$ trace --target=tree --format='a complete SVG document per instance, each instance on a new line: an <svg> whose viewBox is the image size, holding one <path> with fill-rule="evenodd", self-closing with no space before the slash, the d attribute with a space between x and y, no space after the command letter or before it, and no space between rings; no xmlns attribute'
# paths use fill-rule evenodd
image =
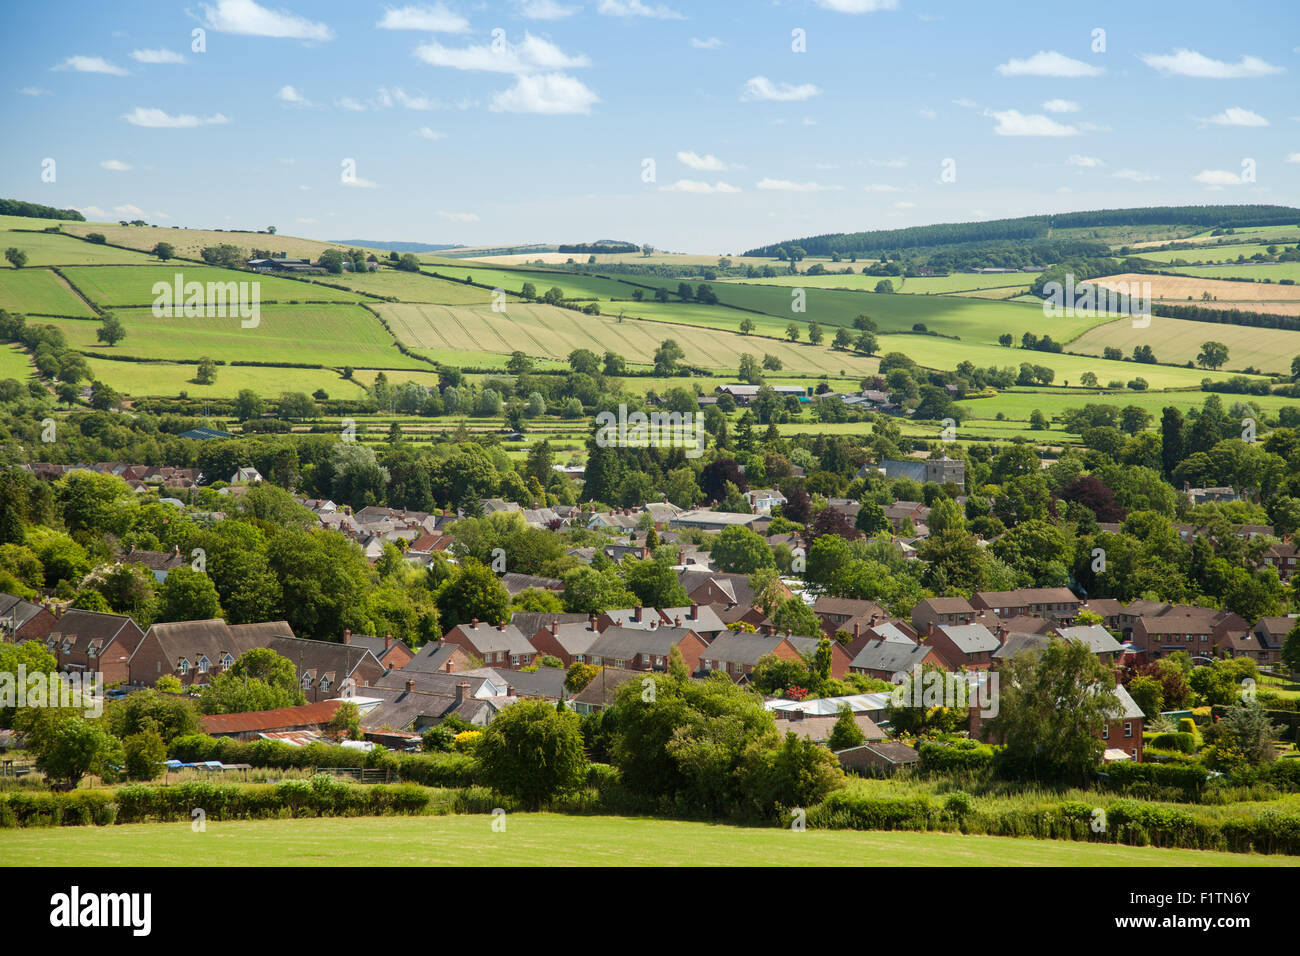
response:
<svg viewBox="0 0 1300 956"><path fill-rule="evenodd" d="M827 743L830 750L836 752L860 745L865 742L865 734L857 722L851 710L846 706L841 706L839 717L833 727Z"/></svg>
<svg viewBox="0 0 1300 956"><path fill-rule="evenodd" d="M1300 622L1288 632L1284 640L1281 656L1282 661L1293 673L1300 672Z"/></svg>
<svg viewBox="0 0 1300 956"><path fill-rule="evenodd" d="M1196 359L1197 364L1204 368L1217 369L1223 366L1228 359L1229 349L1225 344L1215 341L1207 341L1201 344L1201 350Z"/></svg>
<svg viewBox="0 0 1300 956"><path fill-rule="evenodd" d="M196 383L204 385L210 385L216 383L217 367L215 362L210 358L205 356L200 359L195 379Z"/></svg>
<svg viewBox="0 0 1300 956"><path fill-rule="evenodd" d="M848 350L851 345L853 340L852 334L848 329L840 327L836 332L832 344L832 348L836 350Z"/></svg>
<svg viewBox="0 0 1300 956"><path fill-rule="evenodd" d="M864 499L854 521L855 528L868 536L873 536L890 528L890 523L881 505L872 499Z"/></svg>
<svg viewBox="0 0 1300 956"><path fill-rule="evenodd" d="M744 382L751 384L761 384L763 380L762 370L758 361L752 354L742 353L739 360L738 377Z"/></svg>
<svg viewBox="0 0 1300 956"><path fill-rule="evenodd" d="M241 422L259 418L264 410L264 404L256 392L250 389L241 389L237 394L234 404L234 414Z"/></svg>
<svg viewBox="0 0 1300 956"><path fill-rule="evenodd" d="M774 556L765 539L752 530L741 525L729 525L714 540L710 556L715 569L726 573L751 574L762 568L775 567Z"/></svg>
<svg viewBox="0 0 1300 956"><path fill-rule="evenodd" d="M510 597L506 588L491 570L473 558L465 558L459 570L438 590L436 600L443 626L447 629L476 620L492 625L508 622L510 615Z"/></svg>
<svg viewBox="0 0 1300 956"><path fill-rule="evenodd" d="M5 258L12 264L15 269L20 269L24 267L28 260L27 254L16 247L9 247L5 252Z"/></svg>
<svg viewBox="0 0 1300 956"><path fill-rule="evenodd" d="M678 367L678 362L685 357L685 352L672 338L663 341L654 353L653 361L655 374L663 376L676 374Z"/></svg>
<svg viewBox="0 0 1300 956"><path fill-rule="evenodd" d="M739 329L742 335L748 335L754 330L755 324L751 318L744 318L740 323Z"/></svg>
<svg viewBox="0 0 1300 956"><path fill-rule="evenodd" d="M167 261L175 256L174 246L169 243L159 241L151 250L151 254L163 261Z"/></svg>
<svg viewBox="0 0 1300 956"><path fill-rule="evenodd" d="M156 730L149 729L125 738L123 742L124 768L130 778L138 780L153 780L161 774L166 765L167 752L163 739Z"/></svg>
<svg viewBox="0 0 1300 956"><path fill-rule="evenodd" d="M1148 720L1153 719L1162 711L1164 704L1164 693L1162 684L1157 678L1147 675L1140 675L1131 679L1127 687L1129 694Z"/></svg>
<svg viewBox="0 0 1300 956"><path fill-rule="evenodd" d="M170 571L158 591L158 607L156 620L160 622L205 620L217 618L222 616L218 593L209 576L186 565L183 565Z"/></svg>
<svg viewBox="0 0 1300 956"><path fill-rule="evenodd" d="M894 287L892 281L888 279L881 279L876 285L874 291L877 293L894 293Z"/></svg>
<svg viewBox="0 0 1300 956"><path fill-rule="evenodd" d="M689 604L689 597L672 569L668 564L652 559L626 563L624 570L625 585L637 598L641 606L657 608L683 607Z"/></svg>
<svg viewBox="0 0 1300 956"><path fill-rule="evenodd" d="M772 623L778 632L807 637L814 637L822 634L820 620L808 605L799 597L790 597L780 602L771 617Z"/></svg>
<svg viewBox="0 0 1300 956"><path fill-rule="evenodd" d="M67 789L74 789L83 776L90 773L101 774L120 759L120 746L115 738L106 732L98 721L84 719L79 715L47 709L34 716L35 708L28 708L24 716L33 715L33 722L24 726L28 733L28 748L35 756L35 764L50 780L58 783Z"/></svg>
<svg viewBox="0 0 1300 956"><path fill-rule="evenodd" d="M568 669L564 683L566 690L575 695L579 693L589 685L599 672L600 668L593 665L575 661Z"/></svg>
<svg viewBox="0 0 1300 956"><path fill-rule="evenodd" d="M96 333L97 340L111 347L126 337L126 329L114 313L106 313L103 317L99 328Z"/></svg>
<svg viewBox="0 0 1300 956"><path fill-rule="evenodd" d="M801 333L798 325L792 322L788 325L785 333L788 340L795 343L799 338Z"/></svg>
<svg viewBox="0 0 1300 956"><path fill-rule="evenodd" d="M1259 701L1249 701L1228 709L1221 722L1223 735L1246 759L1253 766L1273 762L1277 756L1275 742L1284 728L1274 725Z"/></svg>
<svg viewBox="0 0 1300 956"><path fill-rule="evenodd" d="M1120 706L1107 668L1083 642L1052 640L1039 656L1027 652L1004 664L1000 685L999 714L987 723L990 738L1006 744L996 759L1007 774L1018 780L1071 782L1082 786L1089 781L1102 756L1105 746L1101 733Z"/></svg>
<svg viewBox="0 0 1300 956"><path fill-rule="evenodd" d="M554 705L542 700L524 700L505 708L486 728L476 750L476 755L484 782L494 790L518 799L526 808L535 809L558 796L577 791L585 782L587 766L578 716L571 711L558 711Z"/></svg>
<svg viewBox="0 0 1300 956"><path fill-rule="evenodd" d="M819 345L823 341L824 335L822 328L817 322L810 322L808 325L808 338L809 342L815 345Z"/></svg>

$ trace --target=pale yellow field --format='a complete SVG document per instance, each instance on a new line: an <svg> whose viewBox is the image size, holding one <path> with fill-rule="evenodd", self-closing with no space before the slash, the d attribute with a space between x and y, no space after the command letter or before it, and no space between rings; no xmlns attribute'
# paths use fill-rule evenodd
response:
<svg viewBox="0 0 1300 956"><path fill-rule="evenodd" d="M1092 329L1072 341L1069 347L1072 352L1101 356L1105 347L1118 347L1128 356L1136 345L1150 345L1160 362L1194 363L1204 341L1218 341L1229 347L1228 369L1241 369L1252 366L1264 372L1288 372L1293 356L1300 354L1300 332L1284 330L1211 323L1153 316L1149 327L1136 330L1128 317Z"/></svg>
<svg viewBox="0 0 1300 956"><path fill-rule="evenodd" d="M201 248L228 243L235 245L248 254L255 248L284 253L290 258L309 257L314 260L326 249L347 249L337 244L280 235L209 230L174 229L167 226L150 226L140 227L103 223L63 222L63 232L82 236L92 233L102 233L109 243L147 251L160 241L171 243L180 258L198 258ZM374 249L376 256L387 257L387 252Z"/></svg>
<svg viewBox="0 0 1300 956"><path fill-rule="evenodd" d="M1193 305L1215 309L1240 309L1284 315L1300 315L1300 286L1246 282L1236 282L1191 276L1163 276L1132 273L1090 280L1101 288L1115 289L1120 282L1131 289L1133 283L1150 283L1152 302L1156 304ZM1207 300L1202 298L1206 292L1212 297Z"/></svg>

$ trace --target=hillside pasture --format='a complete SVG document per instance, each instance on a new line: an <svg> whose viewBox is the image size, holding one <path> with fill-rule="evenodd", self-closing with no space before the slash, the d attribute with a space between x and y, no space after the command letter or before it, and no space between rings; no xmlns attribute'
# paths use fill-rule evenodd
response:
<svg viewBox="0 0 1300 956"><path fill-rule="evenodd" d="M122 308L115 312L127 331L126 337L111 349L96 341L98 323L84 320L53 320L74 348L99 354L193 362L206 355L218 360L298 364L428 370L428 364L402 354L377 318L363 308L347 305L261 306L258 326L244 329L239 317L157 317L147 308Z"/></svg>
<svg viewBox="0 0 1300 956"><path fill-rule="evenodd" d="M429 267L428 271L454 282L469 277L474 283L492 288L501 288L512 294L520 294L525 283L532 283L539 297L552 287L559 287L566 299L591 299L632 298L635 285L604 277L583 275L557 271L490 268L469 264L455 267ZM478 289L479 301L488 301L488 290Z"/></svg>
<svg viewBox="0 0 1300 956"><path fill-rule="evenodd" d="M244 388L266 397L274 397L285 391L298 391L309 395L322 388L332 398L360 398L364 393L358 382L343 379L341 372L334 369L316 369L223 365L218 366L215 382L207 386L196 383L197 364L166 362L136 362L89 358L88 362L94 378L107 384L121 393L134 397L177 397L183 392L189 397L212 398L233 398ZM375 372L357 369L355 374L357 381L372 382ZM387 375L396 380L405 380L406 373L389 371Z"/></svg>
<svg viewBox="0 0 1300 956"><path fill-rule="evenodd" d="M21 270L10 270L0 273L0 309L32 315L71 316L92 317L95 313L75 291L52 270L28 267Z"/></svg>
<svg viewBox="0 0 1300 956"><path fill-rule="evenodd" d="M784 274L768 278L750 278L727 281L731 282L790 287L801 287L873 292L880 281L887 278L893 285L896 293L931 295L995 289L1027 288L1028 282L1025 273L979 274L973 273L956 273L945 276L887 277L859 274L836 274L810 276L805 274L793 275ZM841 268L843 264L836 264L833 268Z"/></svg>
<svg viewBox="0 0 1300 956"><path fill-rule="evenodd" d="M154 284L162 281L173 288L178 275L181 282L228 283L256 283L260 301L264 303L313 302L357 302L362 296L316 284L257 273L177 262L171 264L134 267L107 266L73 267L63 270L69 281L88 298L103 308L149 306L155 301Z"/></svg>
<svg viewBox="0 0 1300 956"><path fill-rule="evenodd" d="M158 260L140 252L87 242L69 235L37 232L0 232L0 248L16 247L26 253L28 258L26 267L58 265L141 264L159 263ZM7 260L0 259L0 269L13 269Z"/></svg>
<svg viewBox="0 0 1300 956"><path fill-rule="evenodd" d="M1216 265L1171 267L1183 274L1193 277L1248 279L1267 284L1266 279L1276 284L1281 280L1290 280L1294 283L1300 282L1300 262L1286 262L1284 263L1269 263L1243 264L1227 263Z"/></svg>
<svg viewBox="0 0 1300 956"><path fill-rule="evenodd" d="M1152 315L1150 328L1134 328L1132 321L1126 318L1105 324L1089 331L1071 343L1071 350L1100 356L1106 347L1118 347L1128 356L1136 346L1150 345L1160 361L1176 363L1194 362L1204 341L1218 341L1229 347L1228 369L1257 368L1264 372L1289 372L1292 357L1300 354L1300 332L1277 329L1202 322Z"/></svg>
<svg viewBox="0 0 1300 956"><path fill-rule="evenodd" d="M414 273L380 266L378 272L346 273L319 277L319 281L345 286L355 291L380 296L396 298L401 301L461 305L480 304L491 301L491 292L473 286L437 278L425 272Z"/></svg>
<svg viewBox="0 0 1300 956"><path fill-rule="evenodd" d="M63 230L74 235L103 234L111 244L147 251L160 241L170 242L180 258L200 259L201 248L229 244L237 246L248 256L254 248L285 254L289 258L316 258L327 249L345 250L351 248L339 244L295 237L253 232L190 229L158 226L122 226L117 223L97 223L63 222ZM386 250L367 250L379 257L387 256Z"/></svg>
<svg viewBox="0 0 1300 956"><path fill-rule="evenodd" d="M511 304L505 312L495 312L489 307L450 307L410 304L385 304L378 306L398 338L410 347L439 354L441 350L462 349L507 354L515 350L540 358L563 362L574 349L587 348L599 355L612 350L634 364L653 365L653 354L664 339L675 339L686 353L686 363L714 369L735 369L742 353L747 352L761 358L767 352L781 359L787 372L817 374L829 369L844 369L855 376L873 372L879 363L871 358L830 352L827 348L742 336L734 332L682 326L667 329L660 323L586 315L572 310L536 304Z"/></svg>

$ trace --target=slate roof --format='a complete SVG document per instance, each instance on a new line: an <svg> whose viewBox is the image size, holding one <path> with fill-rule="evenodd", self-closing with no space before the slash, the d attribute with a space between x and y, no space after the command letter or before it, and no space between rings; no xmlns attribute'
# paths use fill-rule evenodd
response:
<svg viewBox="0 0 1300 956"><path fill-rule="evenodd" d="M599 657L603 660L633 660L636 655L643 654L667 657L672 647L679 643L691 631L685 628L659 627L652 630L645 630L620 627L609 627L592 643L588 650L589 657Z"/></svg>
<svg viewBox="0 0 1300 956"><path fill-rule="evenodd" d="M933 649L927 645L907 644L891 641L880 640L866 644L853 659L850 666L855 669L882 671L892 674L910 672L913 667L921 663Z"/></svg>

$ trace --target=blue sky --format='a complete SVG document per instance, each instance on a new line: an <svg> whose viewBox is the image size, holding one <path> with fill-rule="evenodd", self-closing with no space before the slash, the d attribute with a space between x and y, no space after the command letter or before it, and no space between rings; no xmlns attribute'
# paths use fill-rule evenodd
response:
<svg viewBox="0 0 1300 956"><path fill-rule="evenodd" d="M799 0L741 3L660 0L521 0L376 4L363 0L68 3L54 1L7 8L0 52L5 138L0 150L0 195L84 210L89 218L132 219L190 227L265 228L308 237L492 244L623 239L681 252L736 253L765 242L811 234L1127 205L1300 201L1300 4L1268 0L1237 9L1221 2L1113 2L1045 5L907 0ZM44 159L55 159L55 181L41 180ZM194 51L194 29L204 30L205 51Z"/></svg>

